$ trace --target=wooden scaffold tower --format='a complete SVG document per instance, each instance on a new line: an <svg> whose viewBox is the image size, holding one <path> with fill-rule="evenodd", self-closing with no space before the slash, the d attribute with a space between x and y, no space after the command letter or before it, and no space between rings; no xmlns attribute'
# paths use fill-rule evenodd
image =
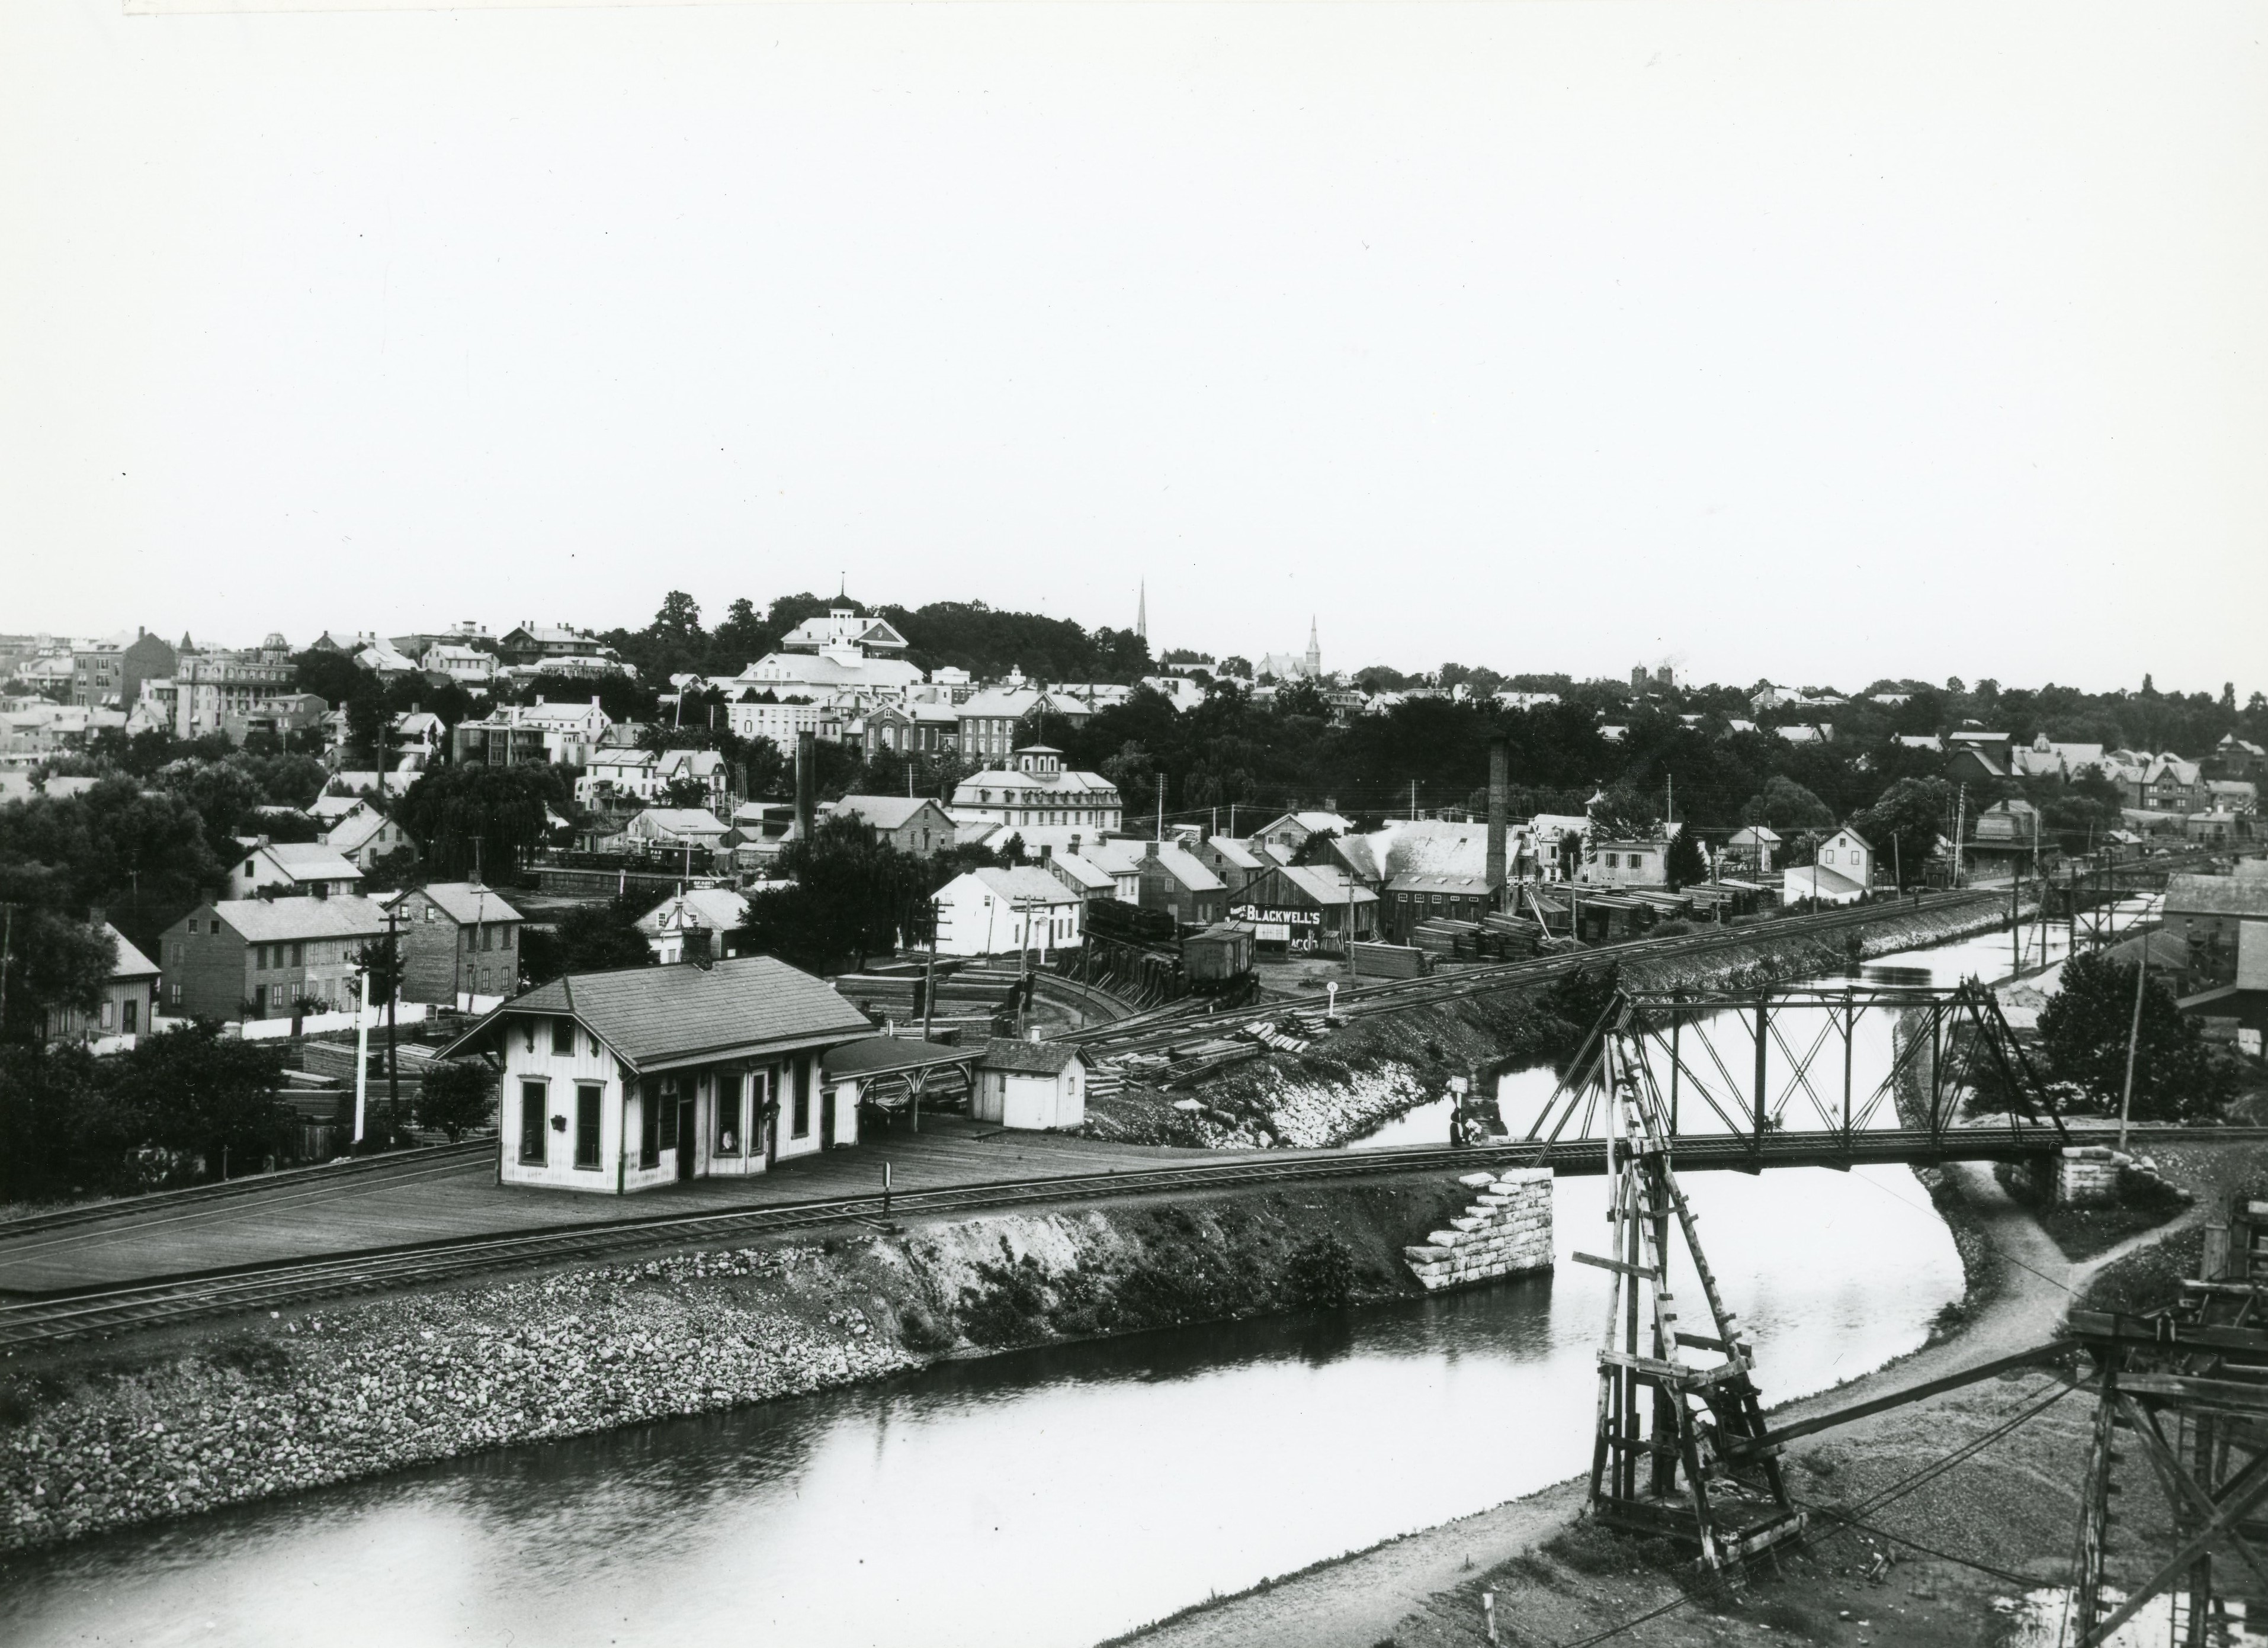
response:
<svg viewBox="0 0 2268 1648"><path fill-rule="evenodd" d="M1611 1279L1600 1382L1590 1501L1593 1515L1618 1527L1697 1543L1702 1563L1712 1569L1727 1567L1802 1532L1804 1519L1787 1497L1752 1376L1753 1355L1724 1304L1697 1234L1696 1219L1675 1177L1666 1111L1644 1061L1635 1054L1627 1022L1618 1022L1603 1038L1596 1072L1609 1130L1611 1257L1575 1254L1577 1261L1607 1270ZM1709 1313L1711 1333L1683 1332L1670 1284L1674 1230Z"/></svg>
<svg viewBox="0 0 2268 1648"><path fill-rule="evenodd" d="M2069 1316L2069 1333L2091 1356L2097 1409L2087 1476L2082 1485L2079 1571L2069 1637L2075 1648L2106 1644L2157 1598L2167 1597L2168 1639L2178 1648L2215 1648L2259 1627L2259 1599L2268 1596L2268 1203L2238 1196L2225 1225L2209 1227L2199 1276L2186 1283L2178 1306L2147 1316L2075 1310ZM2166 1552L2119 1596L2109 1580L2114 1556L2131 1556L2119 1535L2153 1532L2118 1527L2117 1467L2137 1453L2156 1479L2172 1512Z"/></svg>

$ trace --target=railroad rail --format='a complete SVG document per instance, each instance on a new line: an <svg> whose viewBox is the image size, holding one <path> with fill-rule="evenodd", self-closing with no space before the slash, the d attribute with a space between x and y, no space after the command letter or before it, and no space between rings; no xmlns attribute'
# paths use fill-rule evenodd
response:
<svg viewBox="0 0 2268 1648"><path fill-rule="evenodd" d="M202 1185L66 1207L0 1220L0 1243L46 1231L199 1205L247 1195L306 1188L328 1188L342 1182L364 1183L422 1173L441 1165L489 1159L498 1147L491 1137L450 1144L419 1148L240 1177Z"/></svg>
<svg viewBox="0 0 2268 1648"><path fill-rule="evenodd" d="M2005 890L1967 890L1925 894L1890 911L1879 905L1823 912L1667 938L1639 938L1518 961L1486 964L1427 977L1341 988L1336 997L1338 1012L1351 1017L1543 983L1602 962L1648 960L1704 954L1782 938L1806 937L1874 924L1896 916L1940 912L1978 905L2001 906L2007 901ZM1160 1050L1204 1034L1204 1019L1184 1015L1172 1021L1133 1021L1069 1032L1057 1039L1104 1054ZM1229 1015L1235 1025L1293 1006L1313 1012L1321 1003L1302 1000L1293 1004L1256 1004Z"/></svg>
<svg viewBox="0 0 2268 1648"><path fill-rule="evenodd" d="M483 1272L606 1257L643 1248L710 1245L849 1223L873 1224L895 1217L986 1210L1055 1202L1210 1192L1252 1186L1547 1165L1561 1175L1600 1176L1609 1166L1604 1140L1563 1143L1506 1142L1470 1148L1432 1146L1270 1154L1211 1162L1180 1161L1082 1175L1005 1180L930 1189L826 1198L733 1210L656 1214L597 1225L584 1224L357 1250L311 1259L228 1268L92 1289L0 1296L0 1350L14 1350L99 1333L142 1328L239 1311L276 1308L352 1294L435 1284ZM1768 1167L1934 1163L1955 1159L2001 1159L2024 1148L2003 1130L1978 1128L1976 1139L1891 1129L1859 1135L1780 1132L1757 1144L1740 1136L1689 1136L1675 1145L1681 1169L1757 1172ZM2138 1137L2152 1144L2262 1142L2268 1128L2153 1128ZM2116 1126L2076 1124L2073 1141L2110 1140Z"/></svg>

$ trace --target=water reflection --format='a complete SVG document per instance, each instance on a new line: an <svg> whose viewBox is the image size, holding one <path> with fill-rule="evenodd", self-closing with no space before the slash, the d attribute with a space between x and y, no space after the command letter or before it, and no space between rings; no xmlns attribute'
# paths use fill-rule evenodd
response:
<svg viewBox="0 0 2268 1648"><path fill-rule="evenodd" d="M470 1460L18 1560L0 1571L0 1639L31 1644L72 1642L400 1644L460 1641L637 1644L764 1637L799 1644L1087 1643L1205 1596L1477 1509L1579 1472L1587 1464L1600 1284L1588 1272L1563 1266L1561 1275L1333 1316L1216 1324L946 1365L873 1387ZM1920 1190L1903 1170L1705 1176L1691 1187L1730 1304L1752 1327L1768 1391L1776 1398L1834 1384L1918 1343L1933 1313L1960 1290L1957 1258ZM1590 1238L1603 1221L1603 1181L1567 1181L1557 1190L1560 1251Z"/></svg>

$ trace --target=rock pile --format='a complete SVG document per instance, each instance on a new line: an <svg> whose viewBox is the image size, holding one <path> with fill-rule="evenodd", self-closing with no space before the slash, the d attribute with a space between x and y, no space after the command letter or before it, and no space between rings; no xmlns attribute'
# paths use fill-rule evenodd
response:
<svg viewBox="0 0 2268 1648"><path fill-rule="evenodd" d="M1462 1216L1448 1221L1451 1228L1432 1232L1425 1243L1403 1249L1412 1275L1430 1291L1552 1267L1552 1173L1544 1167L1476 1173L1462 1176L1459 1182L1481 1192Z"/></svg>

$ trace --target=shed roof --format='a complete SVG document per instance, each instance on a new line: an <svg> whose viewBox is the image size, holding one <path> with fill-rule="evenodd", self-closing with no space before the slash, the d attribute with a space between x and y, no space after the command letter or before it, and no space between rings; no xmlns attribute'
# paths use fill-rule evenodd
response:
<svg viewBox="0 0 2268 1648"><path fill-rule="evenodd" d="M916 1038L873 1035L828 1048L821 1057L822 1075L828 1079L880 1074L966 1061L975 1056L971 1049Z"/></svg>
<svg viewBox="0 0 2268 1648"><path fill-rule="evenodd" d="M832 806L836 815L852 817L872 827L887 830L896 830L926 809L934 809L947 823L951 821L944 808L932 798L865 795L846 795Z"/></svg>
<svg viewBox="0 0 2268 1648"><path fill-rule="evenodd" d="M159 976L162 970L112 925L106 922L101 930L114 941L115 957L109 976L114 979Z"/></svg>
<svg viewBox="0 0 2268 1648"><path fill-rule="evenodd" d="M1207 838L1207 843L1224 861L1236 868L1256 872L1264 867L1262 862L1245 843L1229 836L1213 835Z"/></svg>
<svg viewBox="0 0 2268 1648"><path fill-rule="evenodd" d="M2179 874L2169 877L2163 906L2167 914L2231 916L2256 919L2268 919L2268 877Z"/></svg>
<svg viewBox="0 0 2268 1648"><path fill-rule="evenodd" d="M1025 1073L1057 1075L1080 1057L1080 1050L1076 1045L997 1039L987 1041L980 1061L980 1068Z"/></svg>
<svg viewBox="0 0 2268 1648"><path fill-rule="evenodd" d="M475 1043L493 1024L505 1018L534 1014L574 1017L624 1063L643 1072L832 1041L849 1041L872 1033L865 1016L823 982L770 956L755 956L720 960L707 968L688 964L564 976L516 997L482 1019L443 1051L447 1057Z"/></svg>

